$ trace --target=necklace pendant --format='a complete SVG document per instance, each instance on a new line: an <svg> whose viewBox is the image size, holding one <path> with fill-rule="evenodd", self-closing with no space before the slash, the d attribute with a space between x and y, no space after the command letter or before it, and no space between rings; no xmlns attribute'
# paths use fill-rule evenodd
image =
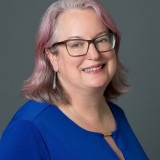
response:
<svg viewBox="0 0 160 160"><path fill-rule="evenodd" d="M112 132L108 132L110 133L103 133L104 137L107 137L112 135Z"/></svg>

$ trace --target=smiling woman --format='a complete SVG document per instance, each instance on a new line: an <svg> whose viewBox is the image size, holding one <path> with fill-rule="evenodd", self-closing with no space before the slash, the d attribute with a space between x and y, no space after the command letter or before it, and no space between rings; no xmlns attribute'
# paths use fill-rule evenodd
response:
<svg viewBox="0 0 160 160"><path fill-rule="evenodd" d="M148 159L131 129L129 125L122 109L113 103L111 101L127 91L128 87L125 78L125 68L120 62L118 56L118 51L120 43L120 34L110 16L101 4L94 0L60 0L50 6L43 17L38 34L36 44L36 66L33 75L24 83L22 95L30 100L19 109L4 132L0 144L0 160L14 159L18 160L38 159L51 160L55 159L68 160L66 159L75 160L86 160L90 159L94 160L113 159L146 160Z"/></svg>
<svg viewBox="0 0 160 160"><path fill-rule="evenodd" d="M94 11L90 9L82 10L72 9L60 15L58 21L58 31L60 35L58 39L58 44L62 41L67 40L67 44L58 46L58 55L51 51L46 49L46 52L54 69L54 71L58 73L58 79L63 87L67 92L70 97L76 97L72 95L75 93L86 90L85 93L90 92L88 88L92 89L96 87L97 88L96 93L99 91L104 92L100 87L102 87L105 89L115 73L117 64L115 51L111 47L111 43L110 44L108 49L108 42L105 46L107 47L105 51L99 53L99 50L96 49L94 44L101 38L109 39L108 35L109 31L106 27L98 17ZM71 52L71 50L68 43L76 44L72 42L84 39L94 39L94 43L87 46L81 50L77 53L77 49ZM79 56L77 57L70 56L75 54ZM69 50L67 52L66 45ZM101 68L98 71L97 68ZM69 56L68 52L71 54ZM92 26L92 30L90 29ZM70 88L68 91L68 87ZM88 20L91 19L91 21Z"/></svg>

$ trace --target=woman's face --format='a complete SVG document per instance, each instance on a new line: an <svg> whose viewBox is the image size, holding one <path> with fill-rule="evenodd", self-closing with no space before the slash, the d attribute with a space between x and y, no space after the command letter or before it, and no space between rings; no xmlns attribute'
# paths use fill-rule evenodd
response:
<svg viewBox="0 0 160 160"><path fill-rule="evenodd" d="M70 89L77 90L91 89L96 88L101 88L105 89L115 73L116 69L116 64L117 64L115 51L113 50L106 52L98 53L93 43L91 43L88 50L87 54L83 56L77 57L71 57L68 53L66 49L65 45L58 45L58 55L49 54L49 58L52 64L54 69L58 74L58 78L63 86L66 90ZM75 9L71 9L59 16L58 21L58 36L59 34L58 42L74 38L78 38L90 40L97 37L97 36L101 35L101 32L109 32L108 30L98 17L94 11L90 9L84 10Z"/></svg>

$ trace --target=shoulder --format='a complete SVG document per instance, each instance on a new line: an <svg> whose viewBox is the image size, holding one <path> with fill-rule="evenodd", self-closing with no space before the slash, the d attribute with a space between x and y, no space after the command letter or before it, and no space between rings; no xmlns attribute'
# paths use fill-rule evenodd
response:
<svg viewBox="0 0 160 160"><path fill-rule="evenodd" d="M13 132L14 130L15 134L22 131L25 132L27 131L25 130L36 131L36 125L34 124L34 120L38 118L41 119L41 114L46 114L45 112L48 108L52 108L51 107L48 103L44 103L33 101L28 101L21 107L19 109L15 114L11 120L10 121L3 133L3 136L6 133ZM33 129L34 127L35 129L35 130Z"/></svg>
<svg viewBox="0 0 160 160"><path fill-rule="evenodd" d="M33 120L42 113L46 111L45 110L51 107L48 103L37 102L33 101L29 101L25 103L16 113L13 117L11 121L12 123L12 121L21 120L31 121Z"/></svg>
<svg viewBox="0 0 160 160"><path fill-rule="evenodd" d="M42 157L46 157L46 154L48 157L48 151L45 144L44 140L39 129L34 122L35 119L41 119L41 115L44 114L46 115L45 119L47 119L46 111L50 108L56 108L46 103L42 103L33 101L29 101L23 105L15 114L6 128L3 133L0 142L0 159L6 158L7 159L38 159L36 158L37 156L39 160Z"/></svg>
<svg viewBox="0 0 160 160"><path fill-rule="evenodd" d="M45 111L49 106L49 105L41 103L33 102L29 101L19 109L10 122L4 131L0 140L0 159L21 159L25 160L30 159L45 159L46 156L48 156L48 151L45 144L44 140L39 130L36 125L32 122L35 118L36 117Z"/></svg>
<svg viewBox="0 0 160 160"><path fill-rule="evenodd" d="M58 124L56 123L59 122L59 116L57 107L49 104L45 102L28 101L21 107L20 108L15 114L7 126L5 130L5 131L12 128L12 129L24 127L23 129L24 130L27 130L28 127L36 128L35 129L34 131L36 131L37 128L39 132L45 128L49 127L54 124ZM25 128L26 126L26 129L24 129Z"/></svg>
<svg viewBox="0 0 160 160"><path fill-rule="evenodd" d="M109 103L108 104L113 114L115 119L118 121L122 120L127 122L127 119L125 113L122 108L117 105L117 104L111 102Z"/></svg>
<svg viewBox="0 0 160 160"><path fill-rule="evenodd" d="M124 113L123 109L116 104L112 102L109 102L108 104L110 108L112 111L112 112L119 113L123 113L124 115Z"/></svg>

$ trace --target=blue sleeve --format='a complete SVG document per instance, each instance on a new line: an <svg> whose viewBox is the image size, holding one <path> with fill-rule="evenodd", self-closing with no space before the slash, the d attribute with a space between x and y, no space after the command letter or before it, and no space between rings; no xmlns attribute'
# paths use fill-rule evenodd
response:
<svg viewBox="0 0 160 160"><path fill-rule="evenodd" d="M49 160L49 155L46 147L42 137L41 135L33 123L29 121L23 120L18 120L8 125L2 136L2 138L0 142L0 160L40 160L42 159Z"/></svg>

